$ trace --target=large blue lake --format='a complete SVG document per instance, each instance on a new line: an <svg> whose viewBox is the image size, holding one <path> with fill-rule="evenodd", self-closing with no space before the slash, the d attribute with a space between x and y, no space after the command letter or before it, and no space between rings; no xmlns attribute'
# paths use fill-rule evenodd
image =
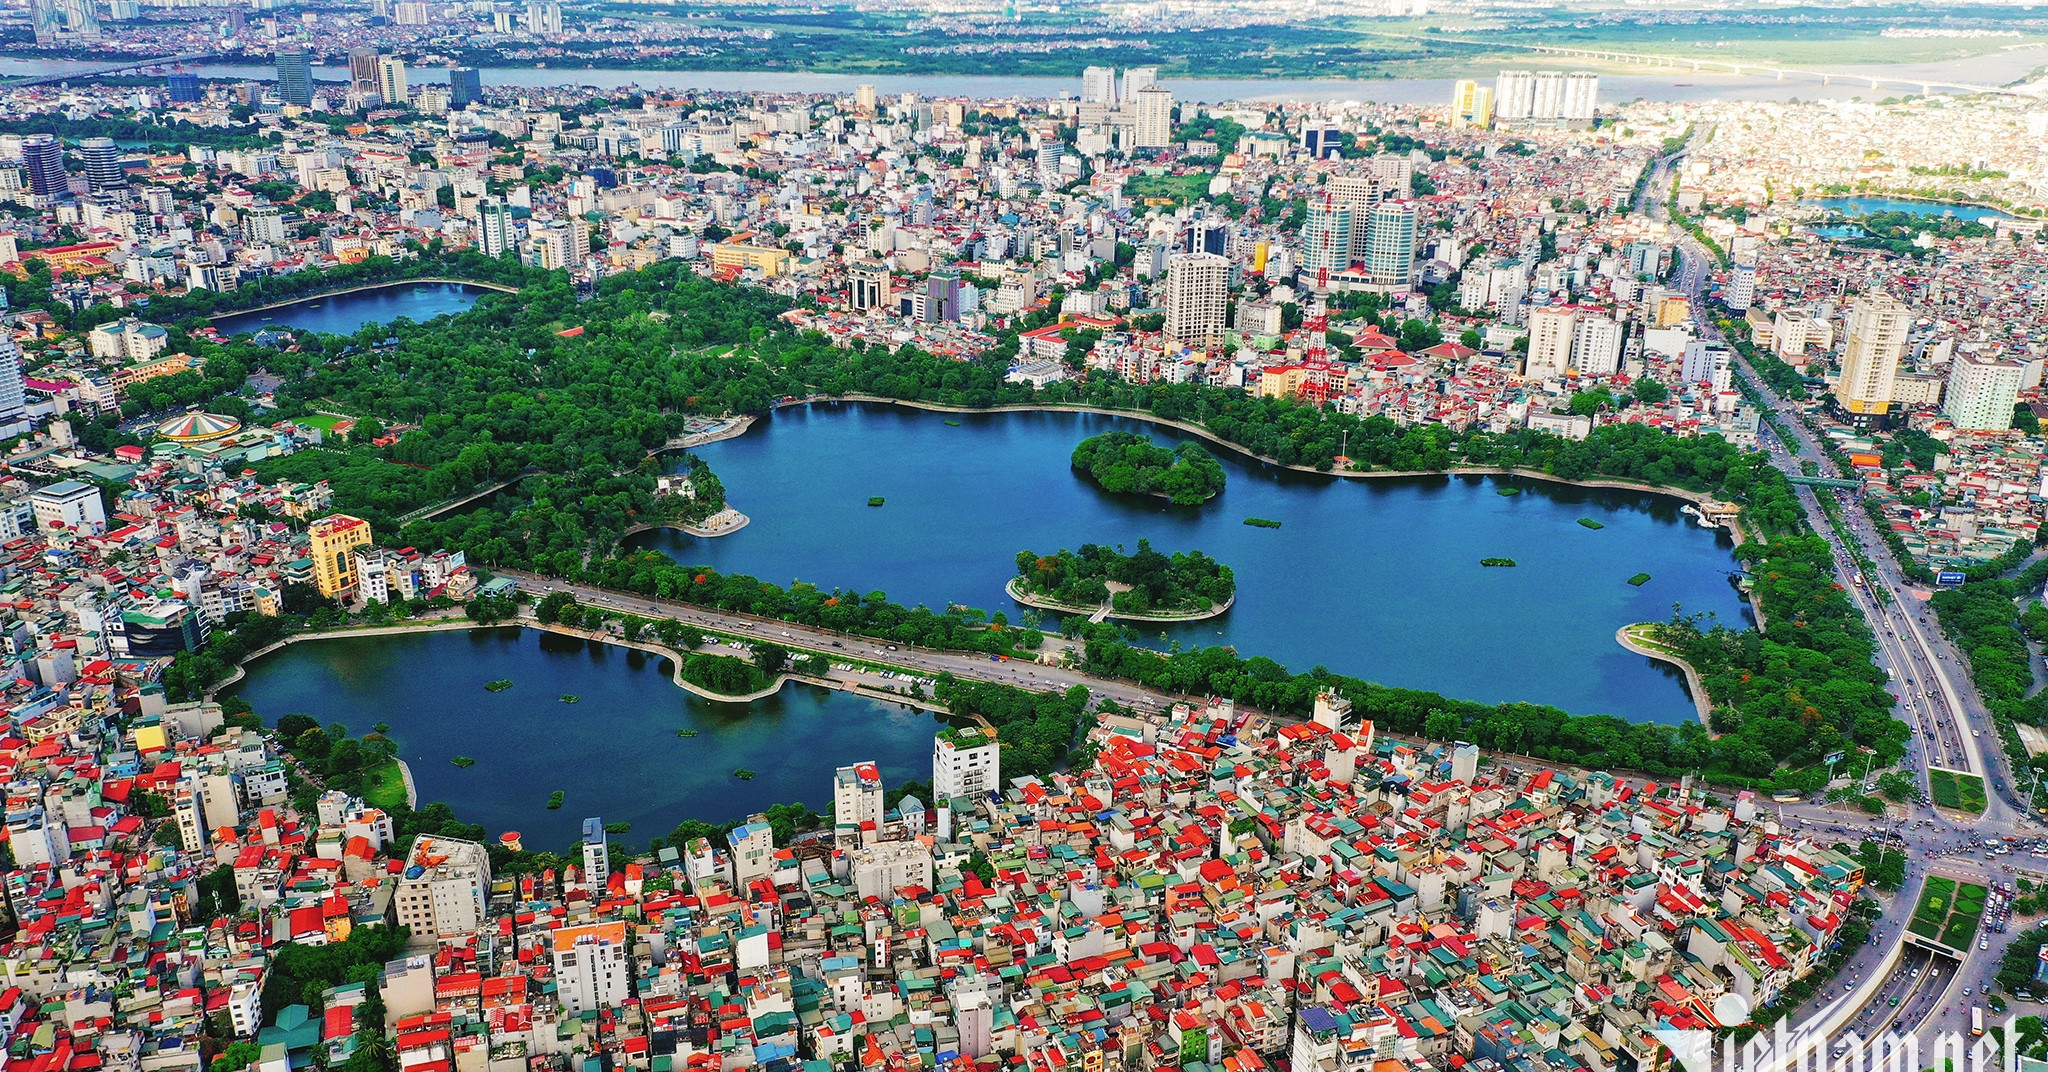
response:
<svg viewBox="0 0 2048 1072"><path fill-rule="evenodd" d="M367 324L387 323L403 318L423 322L445 314L456 314L471 308L486 291L481 288L449 283L402 283L343 295L309 299L267 310L233 315L215 321L213 325L225 335L257 331L265 327L284 327L350 336Z"/></svg>
<svg viewBox="0 0 2048 1072"><path fill-rule="evenodd" d="M787 686L775 696L746 705L706 701L676 686L667 677L666 660L628 649L515 627L329 640L297 644L250 665L248 678L233 689L269 722L292 712L344 723L357 736L385 721L411 769L421 802L448 801L465 821L485 824L492 836L517 829L530 849L564 851L576 840L584 816L633 824L623 841L641 846L683 820L732 821L774 804L801 800L820 812L830 803L834 768L858 760L878 761L888 784L929 780L932 736L942 725L929 713L812 686ZM564 808L547 810L547 797L555 790L565 791ZM493 694L484 684L510 678L514 687ZM739 767L758 772L751 781L732 777ZM452 764L458 754L477 760L469 769Z"/></svg>
<svg viewBox="0 0 2048 1072"><path fill-rule="evenodd" d="M1896 212L1928 216L1951 215L1962 221L1977 222L2006 218L2008 214L1995 209L1955 203L1874 197L1842 197L1818 200L1814 203L1831 210L1851 215L1867 215Z"/></svg>
<svg viewBox="0 0 2048 1072"><path fill-rule="evenodd" d="M1341 673L1483 701L1536 701L1573 711L1673 723L1697 717L1677 673L1618 647L1613 636L1621 624L1669 618L1674 604L1747 625L1750 610L1727 580L1736 565L1727 536L1692 525L1670 497L1479 477L1352 480L1284 471L1217 449L1230 481L1225 493L1198 510L1103 493L1069 469L1068 458L1078 440L1106 430L1139 431L1172 445L1183 439L1129 419L1074 413L939 414L889 406L849 404L779 410L744 436L699 448L751 525L728 536L700 540L675 531L644 532L633 540L683 561L772 580L885 592L896 602L1022 612L1002 591L1020 549L1048 552L1092 542L1134 547L1141 536L1163 551L1200 549L1234 568L1240 590L1236 607L1217 620L1145 629L1154 642L1234 645L1242 654L1270 656L1299 671L1321 664ZM1243 525L1247 516L1280 520L1278 530ZM1480 558L1516 559L1513 569L1481 567ZM1640 571L1653 577L1639 589L1625 582ZM1602 522L1599 531L1577 524L1582 516Z"/></svg>

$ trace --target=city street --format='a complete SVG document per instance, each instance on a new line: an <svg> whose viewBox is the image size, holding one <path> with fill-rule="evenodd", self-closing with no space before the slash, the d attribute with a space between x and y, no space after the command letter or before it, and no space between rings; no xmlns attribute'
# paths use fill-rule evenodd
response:
<svg viewBox="0 0 2048 1072"><path fill-rule="evenodd" d="M2016 797L1991 717L1972 687L1966 663L1941 632L1928 603L1932 593L1909 582L1862 510L1846 491L1801 485L1798 494L1810 524L1833 548L1838 576L1874 631L1878 665L1887 672L1899 715L1913 732L1904 761L1926 790L1929 765L1978 774L1986 779L1987 808L1981 818L1910 803L1904 822L1853 818L1827 810L1829 818L1815 817L1808 806L1788 810L1788 818L1804 824L1826 823L1852 836L1892 833L1908 854L1906 882L1871 931L1876 943L1854 953L1836 985L1791 1015L1796 1025L1827 1001L1849 992L1860 1007L1848 1025L1863 1038L1887 1029L1931 1034L1969 1029L1971 1007L1981 1003L2004 948L1999 936L1982 933L1962 963L1908 945L1894 970L1880 978L1873 973L1892 945L1907 941L1905 925L1928 871L1984 883L2012 881L1996 857L1972 860L1969 834L2038 836L2046 828ZM1797 412L1753 367L1744 366L1771 417L1758 434L1774 465L1789 476L1802 475L1801 460L1812 460L1820 477L1842 477ZM1698 311L1710 273L1711 254L1688 236L1680 234L1675 282ZM1853 543L1846 547L1817 496L1832 494ZM1724 342L1709 317L1695 316L1705 339ZM1796 452L1778 439L1780 427L1793 433ZM1653 213L1664 214L1662 200L1654 200ZM1868 576L1858 563L1874 564Z"/></svg>

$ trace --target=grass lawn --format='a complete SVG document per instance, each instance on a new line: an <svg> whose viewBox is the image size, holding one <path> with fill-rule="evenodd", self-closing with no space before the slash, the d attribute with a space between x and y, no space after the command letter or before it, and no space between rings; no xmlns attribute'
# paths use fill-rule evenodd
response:
<svg viewBox="0 0 2048 1072"><path fill-rule="evenodd" d="M1932 798L1937 806L1981 814L1986 808L1986 798L1982 776L1940 769L1929 771L1929 784Z"/></svg>
<svg viewBox="0 0 2048 1072"><path fill-rule="evenodd" d="M314 413L298 419L301 423L321 429L325 433L332 433L340 419L326 414Z"/></svg>
<svg viewBox="0 0 2048 1072"><path fill-rule="evenodd" d="M1198 201L1206 197L1213 174L1206 172L1195 172L1183 175L1137 175L1128 180L1125 190L1128 197L1141 202L1146 199L1168 199L1178 206Z"/></svg>
<svg viewBox="0 0 2048 1072"><path fill-rule="evenodd" d="M1955 880L1936 876L1928 879L1908 924L1909 933L1958 950L1966 949L1974 938L1983 912L1987 891L1984 886L1966 883L1959 885Z"/></svg>
<svg viewBox="0 0 2048 1072"><path fill-rule="evenodd" d="M363 795L365 803L372 807L389 810L405 805L407 801L404 780L397 760L391 759L363 771Z"/></svg>
<svg viewBox="0 0 2048 1072"><path fill-rule="evenodd" d="M1973 884L1965 884L1960 887L1954 907L1942 931L1940 942L1955 949L1967 949L1974 938L1981 918L1987 892L1985 887Z"/></svg>

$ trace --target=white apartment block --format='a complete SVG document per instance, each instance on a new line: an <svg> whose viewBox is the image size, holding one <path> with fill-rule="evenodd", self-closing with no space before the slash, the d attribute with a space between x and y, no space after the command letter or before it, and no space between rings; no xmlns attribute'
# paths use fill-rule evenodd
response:
<svg viewBox="0 0 2048 1072"><path fill-rule="evenodd" d="M485 919L490 872L489 859L483 845L458 839L418 836L406 857L406 865L392 898L398 924L410 928L415 938L436 938L474 933Z"/></svg>
<svg viewBox="0 0 2048 1072"><path fill-rule="evenodd" d="M630 970L628 962L628 937L625 921L612 921L580 926L561 927L551 932L552 960L557 986L557 998L570 1015L619 1007L630 998Z"/></svg>
<svg viewBox="0 0 2048 1072"><path fill-rule="evenodd" d="M1222 346L1226 329L1230 261L1223 256L1205 253L1192 253L1172 256L1168 267L1166 336L1171 342L1195 348L1210 349Z"/></svg>
<svg viewBox="0 0 2048 1072"><path fill-rule="evenodd" d="M933 755L932 785L936 803L943 803L959 797L976 797L1000 789L1000 746L994 735L977 727L949 728L935 735Z"/></svg>
<svg viewBox="0 0 2048 1072"><path fill-rule="evenodd" d="M839 837L858 836L862 841L878 838L886 811L882 781L877 765L872 762L863 762L837 768L834 781L835 832Z"/></svg>
<svg viewBox="0 0 2048 1072"><path fill-rule="evenodd" d="M1572 311L1559 309L1539 309L1531 312L1529 318L1529 347L1524 372L1525 378L1535 380L1562 378L1569 366L1577 316Z"/></svg>
<svg viewBox="0 0 2048 1072"><path fill-rule="evenodd" d="M2016 402L2026 371L2026 366L2020 362L1966 352L1955 355L1948 380L1947 397L1943 410L1959 430L1979 432L2005 431L2011 427Z"/></svg>

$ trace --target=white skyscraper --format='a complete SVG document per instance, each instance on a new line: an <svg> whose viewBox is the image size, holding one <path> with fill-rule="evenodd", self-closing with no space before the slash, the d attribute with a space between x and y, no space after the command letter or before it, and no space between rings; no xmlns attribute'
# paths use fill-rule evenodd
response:
<svg viewBox="0 0 2048 1072"><path fill-rule="evenodd" d="M1597 376L1611 375L1618 371L1620 355L1623 345L1623 328L1609 316L1585 315L1579 318L1575 326L1572 347L1572 366L1583 374Z"/></svg>
<svg viewBox="0 0 2048 1072"><path fill-rule="evenodd" d="M1576 71L1566 75L1560 117L1568 122L1588 122L1594 118L1597 106L1598 76L1592 72Z"/></svg>
<svg viewBox="0 0 2048 1072"><path fill-rule="evenodd" d="M1757 265L1753 259L1746 261L1737 259L1724 295L1724 304L1733 311L1745 312L1754 301L1757 271Z"/></svg>
<svg viewBox="0 0 2048 1072"><path fill-rule="evenodd" d="M0 336L0 435L17 435L12 429L26 424L25 389L21 351L13 339Z"/></svg>
<svg viewBox="0 0 2048 1072"><path fill-rule="evenodd" d="M1116 73L1114 67L1092 66L1085 69L1083 79L1082 102L1087 103L1101 103L1114 109L1118 100L1116 86Z"/></svg>
<svg viewBox="0 0 2048 1072"><path fill-rule="evenodd" d="M1529 117L1536 119L1555 119L1563 114L1565 91L1565 77L1562 72L1550 71L1536 72L1533 90L1533 101Z"/></svg>
<svg viewBox="0 0 2048 1072"><path fill-rule="evenodd" d="M1117 99L1126 104L1135 102L1137 93L1156 84L1157 74L1157 67L1134 67L1126 71L1122 92Z"/></svg>
<svg viewBox="0 0 2048 1072"><path fill-rule="evenodd" d="M397 106L404 107L408 100L407 66L403 60L394 56L381 56L378 61L379 94L385 102Z"/></svg>
<svg viewBox="0 0 2048 1072"><path fill-rule="evenodd" d="M1839 406L1854 418L1881 418L1888 412L1897 370L1904 348L1912 314L1906 305L1884 294L1865 294L1854 301L1848 318L1846 344L1835 394Z"/></svg>
<svg viewBox="0 0 2048 1072"><path fill-rule="evenodd" d="M1682 358L1681 371L1682 381L1690 387L1705 383L1714 394L1732 387L1732 354L1726 347L1699 341L1686 343Z"/></svg>
<svg viewBox="0 0 2048 1072"><path fill-rule="evenodd" d="M1178 254L1169 260L1167 288L1167 319L1164 333L1170 342L1197 348L1214 348L1222 346L1226 323L1230 261L1223 256L1205 253Z"/></svg>
<svg viewBox="0 0 2048 1072"><path fill-rule="evenodd" d="M1529 346L1524 374L1527 379L1535 380L1561 378L1569 367L1577 314L1573 310L1545 308L1531 311L1529 318Z"/></svg>
<svg viewBox="0 0 2048 1072"><path fill-rule="evenodd" d="M2011 426L2018 394L2027 368L2020 362L1969 353L1960 353L1955 356L1948 381L1943 410L1960 430L1984 432L2009 430Z"/></svg>
<svg viewBox="0 0 2048 1072"><path fill-rule="evenodd" d="M562 10L559 3L550 2L527 3L525 16L528 32L537 36L560 36L563 31Z"/></svg>
<svg viewBox="0 0 2048 1072"><path fill-rule="evenodd" d="M1312 272L1325 269L1334 271L1344 269L1350 264L1354 229L1353 209L1348 205L1337 203L1332 199L1309 203L1302 231L1303 251L1302 268Z"/></svg>
<svg viewBox="0 0 2048 1072"><path fill-rule="evenodd" d="M1412 281L1415 263L1415 244L1418 219L1416 205L1411 201L1384 201L1373 208L1369 222L1364 262L1372 284L1389 287L1407 287Z"/></svg>
<svg viewBox="0 0 2048 1072"><path fill-rule="evenodd" d="M479 219L479 230L478 249L486 256L499 257L514 247L516 241L509 208L497 196L485 196L478 205Z"/></svg>
<svg viewBox="0 0 2048 1072"><path fill-rule="evenodd" d="M1526 119L1532 115L1535 102L1536 75L1531 70L1501 71L1497 76L1494 93L1494 114L1497 119Z"/></svg>
<svg viewBox="0 0 2048 1072"><path fill-rule="evenodd" d="M1137 92L1135 99L1135 145L1139 150L1165 148L1171 144L1173 132L1172 113L1174 101L1172 93L1163 87L1149 85Z"/></svg>

